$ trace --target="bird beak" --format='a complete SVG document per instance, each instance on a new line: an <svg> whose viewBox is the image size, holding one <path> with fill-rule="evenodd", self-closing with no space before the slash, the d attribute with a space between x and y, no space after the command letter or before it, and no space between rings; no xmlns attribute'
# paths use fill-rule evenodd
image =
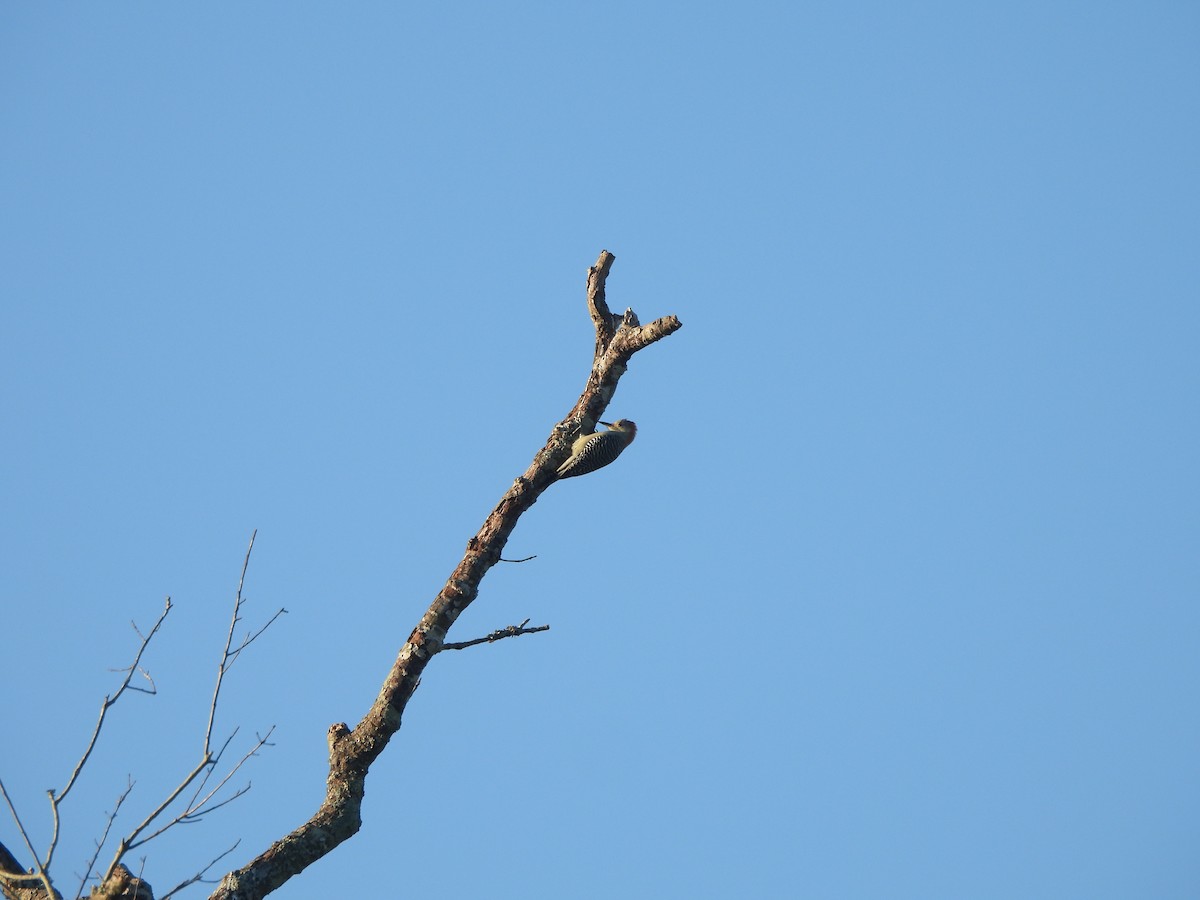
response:
<svg viewBox="0 0 1200 900"><path fill-rule="evenodd" d="M612 423L607 422L599 420L597 420L599 424L606 425L604 426L612 428Z"/></svg>

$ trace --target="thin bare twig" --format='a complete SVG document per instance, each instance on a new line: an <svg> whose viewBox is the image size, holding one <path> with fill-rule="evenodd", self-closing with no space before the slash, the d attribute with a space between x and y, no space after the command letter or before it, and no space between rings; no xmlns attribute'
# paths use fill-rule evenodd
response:
<svg viewBox="0 0 1200 900"><path fill-rule="evenodd" d="M136 839L201 773L210 764L211 759L207 757L202 760L168 796L126 837L122 838L118 843L116 852L101 881L107 881L128 850L132 847L141 844Z"/></svg>
<svg viewBox="0 0 1200 900"><path fill-rule="evenodd" d="M152 812L119 842L113 859L99 881L105 885L120 872L123 878L129 870L120 862L129 851L148 842L175 825L191 823L237 799L251 789L249 783L224 799L217 801L216 796L251 757L268 744L274 726L210 789L206 790L209 780L237 732L236 728L215 753L213 744L215 716L224 677L240 654L268 629L287 610L280 608L260 629L245 635L235 648L234 640L244 599L243 588L256 535L255 531L251 537L241 571L227 638L223 648L205 727L201 760ZM52 838L44 860L40 859L2 783L0 789L35 865L34 874L23 874L19 865L6 867L0 877L7 884L28 880L40 881L48 898L55 896L49 874L50 865L61 834L60 805L73 788L96 747L109 710L127 689L154 694L156 689L153 679L140 663L149 644L162 626L172 607L169 596L163 611L148 632L143 634L133 622L133 628L142 641L132 663L123 670L125 678L115 693L104 698L97 721L86 747L62 791L48 790L53 822ZM134 787L131 780L110 814L80 883L79 897L86 888L120 809ZM183 811L155 830L150 831L155 822L195 783L196 789ZM230 849L212 861L199 873L174 891L198 880ZM149 688L133 684L134 676L139 674L147 680Z"/></svg>
<svg viewBox="0 0 1200 900"><path fill-rule="evenodd" d="M288 611L283 608L279 608L272 616L260 629L252 634L245 637L241 642L236 649L231 652L224 668L227 673L242 651L246 648L273 624L276 619L281 615Z"/></svg>
<svg viewBox="0 0 1200 900"><path fill-rule="evenodd" d="M512 625L496 630L486 636L462 642L447 642L442 644L441 650L459 650L485 643L492 643L502 639L527 634L542 632L549 630L550 626L546 625L531 627L525 627L530 619L527 619L519 625Z"/></svg>
<svg viewBox="0 0 1200 900"><path fill-rule="evenodd" d="M59 803L56 799L53 788L46 791L48 796L52 813L52 836L44 864L48 870L59 839L61 822L59 812Z"/></svg>
<svg viewBox="0 0 1200 900"><path fill-rule="evenodd" d="M537 555L532 555L525 558L519 559L507 559L501 558L497 561L508 563L523 563L535 559Z"/></svg>
<svg viewBox="0 0 1200 900"><path fill-rule="evenodd" d="M222 745L220 750L212 756L211 764L196 786L196 789L188 803L189 808L194 807L196 799L202 794L219 761L223 756L227 748L239 731L239 728L235 727Z"/></svg>
<svg viewBox="0 0 1200 900"><path fill-rule="evenodd" d="M208 721L204 737L203 754L207 759L210 755L210 742L219 695L230 656L230 648L239 618L240 609L242 604L242 594L245 577L257 532L256 528L252 533L243 565L235 598L235 602L226 641L218 668L218 673L210 706Z"/></svg>
<svg viewBox="0 0 1200 900"><path fill-rule="evenodd" d="M13 819L16 824L20 835L34 861L35 874L42 883L48 898L54 898L55 895L47 867L39 859L33 847L29 836L5 788L2 780L0 780L0 793L3 797ZM1 876L6 880L17 880L17 877L5 873Z"/></svg>
<svg viewBox="0 0 1200 900"><path fill-rule="evenodd" d="M61 803L72 789L95 746L109 708L114 705L126 689L150 693L155 691L147 691L143 688L131 687L131 683L134 673L140 671L150 682L153 688L153 682L148 673L140 668L140 661L150 642L161 626L172 608L171 598L167 596L164 609L147 635L142 636L135 623L131 623L135 631L143 639L132 663L127 669L118 670L128 672L118 691L110 697L105 696L97 722L90 740L82 756L73 771L66 785L54 798L54 803Z"/></svg>
<svg viewBox="0 0 1200 900"><path fill-rule="evenodd" d="M193 821L208 813L225 805L246 792L250 789L250 784L237 792L234 796L211 806L205 806L215 795L240 769L251 757L256 756L259 750L265 746L274 746L268 741L276 726L272 725L265 735L259 735L256 743L233 767L221 780L216 786L197 802L189 803L189 809L184 816L188 821Z"/></svg>
<svg viewBox="0 0 1200 900"><path fill-rule="evenodd" d="M235 649L234 640L242 606L246 602L243 596L244 582L257 533L256 529L251 536L240 575L226 641L223 647L212 697L209 705L200 761L153 811L119 842L115 853L101 881L106 883L128 851L145 844L178 823L187 824L239 797L249 790L249 784L224 801L206 807L216 794L252 755L265 745L275 726L232 768L211 791L204 793L208 781L236 733L236 728L214 754L212 739L216 712L224 678L236 657L286 611L281 608L259 629L245 637ZM155 821L199 778L195 791L183 811L160 827L150 831Z"/></svg>
<svg viewBox="0 0 1200 900"><path fill-rule="evenodd" d="M117 815L124 802L131 792L135 782L130 779L125 790L119 796L111 813L108 814L107 820L101 836L95 843L95 851L89 861L84 874L80 882L80 886L76 896L81 898L93 870Z"/></svg>
<svg viewBox="0 0 1200 900"><path fill-rule="evenodd" d="M189 824L198 820L205 815L218 809L245 794L251 788L249 784L235 792L232 796L210 806L206 806L252 756L256 755L258 750L268 745L268 740L276 726L272 726L265 736L260 736L257 742L221 780L218 784L202 797L197 800L198 794L194 796L183 812L152 833L139 840L130 840L125 852L147 843L177 824Z"/></svg>
<svg viewBox="0 0 1200 900"><path fill-rule="evenodd" d="M108 710L117 702L126 690L154 694L155 690L153 679L141 665L141 660L151 641L164 622L172 607L171 599L167 596L163 610L148 633L143 634L134 622L130 624L141 640L133 661L128 667L118 670L126 673L123 681L115 693L104 698L94 729L85 749L62 790L56 792L53 788L47 791L52 813L52 835L43 861L30 849L39 872L48 872L59 841L61 830L60 807L79 778L96 745L106 719ZM150 683L150 689L144 688L133 684L134 675L139 673ZM48 873L45 881L49 892ZM27 840L27 834L22 830L22 834Z"/></svg>
<svg viewBox="0 0 1200 900"><path fill-rule="evenodd" d="M233 845L210 861L205 866L192 876L174 887L161 896L158 900L167 900L175 894L185 888L195 883L204 881L203 877L216 863L229 854L240 844L240 838Z"/></svg>
<svg viewBox="0 0 1200 900"><path fill-rule="evenodd" d="M240 788L231 795L223 800L212 805L178 817L178 822L182 824L191 824L197 821L202 817L232 802L247 793L252 788L252 783L248 782L245 786ZM205 797L205 803L211 798L211 794ZM223 786L228 779L223 779L221 786ZM165 826L158 833L166 830ZM149 837L141 842L148 842Z"/></svg>

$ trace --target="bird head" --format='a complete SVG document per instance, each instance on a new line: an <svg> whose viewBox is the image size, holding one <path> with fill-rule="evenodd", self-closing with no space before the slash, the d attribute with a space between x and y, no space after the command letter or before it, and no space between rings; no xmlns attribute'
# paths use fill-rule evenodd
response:
<svg viewBox="0 0 1200 900"><path fill-rule="evenodd" d="M619 419L611 423L602 421L598 423L606 426L614 431L622 432L627 435L627 442L632 443L636 436L637 426L633 421L624 419Z"/></svg>

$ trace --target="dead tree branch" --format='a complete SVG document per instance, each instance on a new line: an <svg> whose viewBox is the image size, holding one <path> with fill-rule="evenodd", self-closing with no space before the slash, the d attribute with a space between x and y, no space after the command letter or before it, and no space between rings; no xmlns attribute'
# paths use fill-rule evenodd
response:
<svg viewBox="0 0 1200 900"><path fill-rule="evenodd" d="M244 604L243 587L256 533L252 534L239 579L229 630L218 667L216 682L208 709L200 761L131 832L119 840L114 855L92 895L100 897L136 897L152 899L150 887L138 876L134 876L122 861L130 850L141 847L177 824L194 822L239 798L250 789L249 783L221 800L215 798L251 757L268 744L273 727L209 790L207 786L237 732L236 728L214 753L213 732L218 703L224 679L237 657L287 610L280 609L256 631L245 634L235 647L234 640ZM49 791L53 827L50 843L44 859L40 859L1 782L0 790L35 865L28 874L7 848L0 844L0 895L21 900L46 900L57 897L50 878L50 867L60 836L60 805L77 782L96 746L108 712L127 689L155 694L153 681L140 663L144 654L172 608L169 597L164 609L148 633L144 634L133 625L142 641L129 668L119 670L127 673L117 692L104 700L90 740L61 792ZM80 883L80 897L89 881L117 814L133 788L132 780L117 801ZM180 812L161 822L168 810L193 785L195 790ZM133 677L140 673L150 684L149 690L132 684ZM215 859L196 876L179 887L196 882L215 863Z"/></svg>
<svg viewBox="0 0 1200 900"><path fill-rule="evenodd" d="M246 574L257 533L255 529L250 539L240 575L230 622L208 711L201 756L197 764L152 812L127 835L119 841L113 857L101 880L102 885L106 884L118 870L126 853L144 844L180 823L194 821L243 795L249 790L249 784L221 802L209 805L214 796L242 766L245 762L267 743L274 726L255 745L220 781L217 786L199 798L237 730L228 737L217 752L213 753L212 736L218 703L225 676L241 652L287 611L281 608L258 630L245 636L235 648L233 644L244 603L243 591ZM196 780L200 779L192 798L181 811L164 824L150 831L158 820Z"/></svg>
<svg viewBox="0 0 1200 900"><path fill-rule="evenodd" d="M603 414L632 355L678 330L682 324L672 315L642 326L630 309L622 318L611 315L605 302L605 282L615 257L605 250L587 275L587 304L597 332L594 359L585 388L568 416L558 423L523 475L518 477L468 543L465 554L401 648L369 711L352 730L340 723L329 728L330 758L326 798L309 820L265 850L251 862L225 876L211 900L254 900L264 897L357 832L361 825L361 806L367 772L400 727L403 714L428 662L443 648L450 627L478 595L480 581L501 558L502 550L521 516L555 480L557 466L566 459L572 439L583 431L590 431Z"/></svg>
<svg viewBox="0 0 1200 900"><path fill-rule="evenodd" d="M141 661L150 643L158 632L172 609L171 598L167 596L163 610L147 634L143 634L134 622L130 624L141 640L131 665L121 670L126 675L115 693L103 699L97 720L85 749L72 771L65 786L59 791L49 789L47 793L51 809L52 827L51 839L43 860L39 859L32 847L27 833L1 783L0 788L12 816L35 864L34 871L41 880L47 897L54 897L49 872L60 837L61 825L60 808L78 780L97 744L109 711L127 690L152 694L156 693L154 683L148 671L142 667ZM8 894L13 870L4 865L5 859L0 858L0 887ZM149 689L133 684L134 677L139 674L150 684ZM11 859L8 848L1 848L4 856ZM24 874L18 864L15 872Z"/></svg>
<svg viewBox="0 0 1200 900"><path fill-rule="evenodd" d="M194 883L205 881L204 877L213 866L223 858L232 852L240 843L240 839L233 844L233 845L211 860L202 868L194 874L162 895L158 900L167 900L178 892Z"/></svg>
<svg viewBox="0 0 1200 900"><path fill-rule="evenodd" d="M106 824L100 837L95 843L95 850L89 861L81 880L76 896L81 898L90 878L100 854L121 807L133 789L133 781L129 780L125 789L119 796L112 811L107 815Z"/></svg>
<svg viewBox="0 0 1200 900"><path fill-rule="evenodd" d="M3 798L15 823L26 848L35 862L35 867L31 873L25 873L7 849L0 846L2 853L0 859L3 869L0 873L0 884L7 895L20 891L30 896L36 896L37 887L31 887L30 882L40 882L47 898L55 898L56 894L53 888L47 866L38 858L28 832L23 824L2 780L0 780L0 794Z"/></svg>
<svg viewBox="0 0 1200 900"><path fill-rule="evenodd" d="M83 754L73 771L65 787L55 795L51 796L52 805L56 806L62 803L76 782L95 746L104 723L107 712L120 698L127 689L155 694L153 682L148 673L140 667L141 660L149 644L162 625L172 608L171 598L167 596L164 609L147 635L142 636L135 623L130 624L142 639L141 643L130 666L123 670L128 674L114 695L104 698L98 719L89 742ZM139 688L131 685L134 674L140 673L151 683L151 689ZM52 855L53 845L48 856Z"/></svg>
<svg viewBox="0 0 1200 900"><path fill-rule="evenodd" d="M511 625L494 631L486 636L463 642L447 642L442 645L441 650L459 650L485 643L493 643L502 639L521 635L549 631L550 625L527 627L529 619L527 619L519 625Z"/></svg>

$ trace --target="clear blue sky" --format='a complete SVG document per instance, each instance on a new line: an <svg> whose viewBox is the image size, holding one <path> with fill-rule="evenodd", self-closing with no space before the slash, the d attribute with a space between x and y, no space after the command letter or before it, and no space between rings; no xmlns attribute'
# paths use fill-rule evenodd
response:
<svg viewBox="0 0 1200 900"><path fill-rule="evenodd" d="M1200 13L1194 3L691 3L681 4L12 4L0 12L0 412L4 427L0 533L6 706L0 770L42 846L49 827L41 791L65 780L108 690L168 593L178 605L148 659L160 696L124 700L65 815L60 877L68 890L128 772L138 783L116 827L128 830L198 758L207 696L247 538L260 530L247 587L250 622L290 610L233 672L218 724L239 749L273 723L275 746L249 769L254 789L234 807L151 847L144 874L160 893L239 837L238 865L309 816L323 795L328 725L361 717L399 647L489 510L579 395L592 356L583 275L603 247L616 254L609 301L643 317L678 314L684 330L635 358L608 412L639 422L639 440L612 470L553 487L520 523L507 552L537 560L495 570L453 637L465 639L529 617L551 632L436 659L367 787L364 830L276 896L992 898L1193 898L1200 894L1200 554L1200 226ZM19 851L11 823L0 816L0 839Z"/></svg>

